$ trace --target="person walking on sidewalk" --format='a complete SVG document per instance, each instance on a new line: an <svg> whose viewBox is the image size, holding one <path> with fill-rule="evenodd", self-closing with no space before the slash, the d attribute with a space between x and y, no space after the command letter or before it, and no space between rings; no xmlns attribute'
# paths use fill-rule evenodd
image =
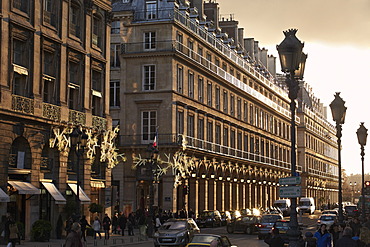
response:
<svg viewBox="0 0 370 247"><path fill-rule="evenodd" d="M79 247L83 246L81 240L81 227L79 223L75 222L74 222L71 227L71 231L69 233L66 238L65 245L63 246L68 247Z"/></svg>
<svg viewBox="0 0 370 247"><path fill-rule="evenodd" d="M122 212L119 218L118 219L118 224L121 230L122 237L123 235L124 237L124 232L126 227L127 221L127 219L124 213Z"/></svg>
<svg viewBox="0 0 370 247"><path fill-rule="evenodd" d="M81 239L82 237L85 243L86 241L86 230L87 226L90 226L91 227L90 223L89 225L86 219L86 217L87 216L83 215L80 221L81 231Z"/></svg>
<svg viewBox="0 0 370 247"><path fill-rule="evenodd" d="M118 213L114 213L113 217L112 218L112 234L117 234L118 230L118 225L119 227L118 222Z"/></svg>
<svg viewBox="0 0 370 247"><path fill-rule="evenodd" d="M127 223L128 231L128 235L130 236L134 236L134 232L133 231L135 223L135 218L133 214L131 213L130 212Z"/></svg>
<svg viewBox="0 0 370 247"><path fill-rule="evenodd" d="M331 247L331 235L326 229L326 224L321 224L321 225L319 229L314 235L314 236L317 240L317 247Z"/></svg>
<svg viewBox="0 0 370 247"><path fill-rule="evenodd" d="M99 236L101 240L101 235L100 231L101 227L101 223L98 217L99 216L96 216L94 221L92 227L94 231L94 238L95 240L98 233Z"/></svg>
<svg viewBox="0 0 370 247"><path fill-rule="evenodd" d="M107 213L106 213L104 218L103 219L103 227L105 235L105 239L109 239L110 235L109 235L111 223L112 223L110 218L109 217Z"/></svg>

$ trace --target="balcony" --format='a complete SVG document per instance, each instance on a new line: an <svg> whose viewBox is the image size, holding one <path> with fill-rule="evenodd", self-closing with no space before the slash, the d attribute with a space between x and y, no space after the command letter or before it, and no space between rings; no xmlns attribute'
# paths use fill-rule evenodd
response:
<svg viewBox="0 0 370 247"><path fill-rule="evenodd" d="M176 41L172 40L173 41L161 41L155 42L155 49L149 51L145 49L145 43L140 42L138 43L126 43L122 44L121 53L127 55L136 53L161 52L177 52L185 56L202 67L206 69L210 72L223 79L241 90L259 102L260 102L271 108L275 111L289 118L291 117L290 110L284 108L280 106L262 94L251 87L230 74L224 70L197 53L193 50L182 44ZM296 122L299 122L299 118L297 115L295 118Z"/></svg>
<svg viewBox="0 0 370 247"><path fill-rule="evenodd" d="M106 130L107 128L107 120L105 118L96 116L93 116L92 119L92 126L98 130L100 131L101 130Z"/></svg>
<svg viewBox="0 0 370 247"><path fill-rule="evenodd" d="M43 103L42 106L42 111L43 117L44 117L50 120L54 121L59 122L61 118L61 110L60 106L55 105L47 103Z"/></svg>
<svg viewBox="0 0 370 247"><path fill-rule="evenodd" d="M34 114L34 101L33 99L17 95L12 95L12 110L28 114Z"/></svg>
<svg viewBox="0 0 370 247"><path fill-rule="evenodd" d="M247 162L251 162L267 166L286 170L290 172L291 166L290 162L284 161L274 158L263 155L242 150L237 148L233 148L212 142L210 142L192 137L188 136L184 136L187 149L197 150L200 151L215 155L219 155L224 157L228 157L232 159L236 159ZM120 135L117 141L117 145L122 147L135 146L143 146L150 145L154 140L142 140L142 135ZM172 146L177 149L184 143L182 135L174 134L163 134L158 136L158 146L160 151L162 145L163 146L167 147ZM298 172L302 172L302 167L298 165L297 170Z"/></svg>
<svg viewBox="0 0 370 247"><path fill-rule="evenodd" d="M70 109L69 110L69 123L71 123L75 125L85 125L86 123L86 114L82 112Z"/></svg>

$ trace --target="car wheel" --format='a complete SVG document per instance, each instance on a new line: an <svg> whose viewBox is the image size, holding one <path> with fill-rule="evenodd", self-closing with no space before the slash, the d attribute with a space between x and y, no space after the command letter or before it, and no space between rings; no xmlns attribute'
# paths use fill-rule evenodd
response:
<svg viewBox="0 0 370 247"><path fill-rule="evenodd" d="M252 234L252 228L251 227L248 227L245 229L245 233L249 235Z"/></svg>
<svg viewBox="0 0 370 247"><path fill-rule="evenodd" d="M231 225L227 225L227 232L230 234L232 234L234 231L233 227Z"/></svg>

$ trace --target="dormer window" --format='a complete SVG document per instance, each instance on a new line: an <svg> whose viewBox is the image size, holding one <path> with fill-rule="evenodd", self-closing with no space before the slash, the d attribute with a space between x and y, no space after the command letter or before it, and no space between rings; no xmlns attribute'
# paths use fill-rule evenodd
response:
<svg viewBox="0 0 370 247"><path fill-rule="evenodd" d="M157 1L146 1L146 19L156 19L157 17Z"/></svg>

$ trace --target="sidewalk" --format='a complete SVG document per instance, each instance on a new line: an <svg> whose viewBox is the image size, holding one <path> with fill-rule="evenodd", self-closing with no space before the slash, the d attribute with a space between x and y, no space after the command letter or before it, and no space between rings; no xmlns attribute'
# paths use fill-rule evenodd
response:
<svg viewBox="0 0 370 247"><path fill-rule="evenodd" d="M102 239L97 238L96 240L91 236L86 237L86 246L90 247L97 246L126 246L133 245L139 243L149 242L153 242L152 239L145 236L139 236L139 230L134 228L134 236L128 236L126 230L125 237L117 234L110 235L110 239L106 240L104 238L104 232L101 233ZM50 239L50 242L38 242L28 241L22 240L20 245L18 244L15 246L42 247L62 247L65 242L65 239Z"/></svg>

